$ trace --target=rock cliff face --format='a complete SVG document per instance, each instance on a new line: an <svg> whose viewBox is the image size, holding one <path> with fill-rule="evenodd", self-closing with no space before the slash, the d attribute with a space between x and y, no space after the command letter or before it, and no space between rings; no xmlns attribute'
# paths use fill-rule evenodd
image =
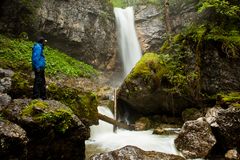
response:
<svg viewBox="0 0 240 160"><path fill-rule="evenodd" d="M161 46L164 42L166 38L166 26L164 18L164 7L160 5L154 5L148 4L150 5L142 5L135 8L136 23L136 27L141 46L143 52L158 52ZM170 23L171 27L173 33L177 33L180 32L183 27L186 26L194 20L197 19L197 14L196 10L195 5L197 2L193 0L186 1L182 0L177 0L179 1L172 1L174 2L169 4ZM163 1L162 4L164 4Z"/></svg>
<svg viewBox="0 0 240 160"><path fill-rule="evenodd" d="M113 9L106 0L97 0L93 1L89 0L63 0L59 1L53 0L44 0L38 12L39 18L38 26L37 28L41 31L46 34L49 39L49 43L54 46L61 49L70 54L74 57L81 60L94 65L101 69L108 67L112 57L115 53L115 22L113 18Z"/></svg>

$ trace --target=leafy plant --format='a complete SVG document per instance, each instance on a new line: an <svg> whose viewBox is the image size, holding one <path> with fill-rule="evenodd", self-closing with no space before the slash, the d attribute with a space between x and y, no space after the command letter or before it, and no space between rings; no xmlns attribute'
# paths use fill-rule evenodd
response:
<svg viewBox="0 0 240 160"><path fill-rule="evenodd" d="M10 68L14 70L15 71L21 71L26 73L30 73L32 69L31 61L32 47L34 43L33 42L22 39L12 39L2 35L0 35L0 67L5 68ZM61 74L69 76L78 77L90 77L98 74L98 72L91 66L70 57L64 53L50 47L46 46L44 50L44 51L46 58L47 63L46 70L46 74L50 76L55 75Z"/></svg>
<svg viewBox="0 0 240 160"><path fill-rule="evenodd" d="M239 16L240 10L239 1L236 1L234 4L234 0L233 1L225 0L200 0L200 6L202 6L198 9L199 13L203 12L205 10L210 9L214 9L218 14L227 16L231 17L240 18Z"/></svg>

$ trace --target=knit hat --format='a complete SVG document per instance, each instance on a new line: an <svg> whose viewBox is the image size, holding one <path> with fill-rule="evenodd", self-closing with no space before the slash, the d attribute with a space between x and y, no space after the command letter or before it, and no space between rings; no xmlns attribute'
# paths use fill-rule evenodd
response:
<svg viewBox="0 0 240 160"><path fill-rule="evenodd" d="M43 36L39 36L39 38L38 36L36 41L40 43L47 42L47 41Z"/></svg>

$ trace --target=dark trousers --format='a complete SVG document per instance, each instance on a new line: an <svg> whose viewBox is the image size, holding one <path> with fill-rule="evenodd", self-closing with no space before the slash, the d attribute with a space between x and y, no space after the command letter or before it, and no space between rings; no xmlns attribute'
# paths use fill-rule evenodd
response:
<svg viewBox="0 0 240 160"><path fill-rule="evenodd" d="M40 98L44 100L45 98L46 100L46 87L45 74L44 70L40 70L38 71L34 70L35 74L35 77L33 91L33 99L35 99Z"/></svg>

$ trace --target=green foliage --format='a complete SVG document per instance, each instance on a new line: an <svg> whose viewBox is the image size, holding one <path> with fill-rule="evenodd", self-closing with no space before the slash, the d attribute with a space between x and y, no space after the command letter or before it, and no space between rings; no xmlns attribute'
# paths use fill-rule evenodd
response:
<svg viewBox="0 0 240 160"><path fill-rule="evenodd" d="M239 1L237 2L236 0L236 4L231 2L228 0L200 0L200 6L201 6L198 11L201 13L202 12L205 10L210 9L214 9L218 14L230 17L238 18L238 19L240 18L239 16L240 10Z"/></svg>
<svg viewBox="0 0 240 160"><path fill-rule="evenodd" d="M68 108L59 107L58 109L51 109L49 105L46 102L38 100L32 100L22 111L21 116L26 117L32 117L34 121L44 128L49 127L54 127L55 131L62 133L66 133L65 132L71 125L71 121L73 114L73 112Z"/></svg>
<svg viewBox="0 0 240 160"><path fill-rule="evenodd" d="M218 103L223 107L229 106L230 105L239 109L240 109L240 92L230 92L228 93L221 93L217 94L217 103Z"/></svg>
<svg viewBox="0 0 240 160"><path fill-rule="evenodd" d="M232 92L228 93L220 93L216 96L225 102L234 102L239 101L240 103L240 92Z"/></svg>
<svg viewBox="0 0 240 160"><path fill-rule="evenodd" d="M109 0L110 2L113 6L113 7L117 7L124 8L122 7L132 6L140 4L153 4L157 5L160 4L161 1L157 0Z"/></svg>
<svg viewBox="0 0 240 160"><path fill-rule="evenodd" d="M38 9L41 5L42 4L42 0L9 0L11 1L6 0L2 3L4 8L4 13L10 16L5 17L7 18L3 17L3 21L4 21L7 23L13 23L10 21L18 22L14 24L16 26L10 26L12 27L7 30L12 29L16 35L22 32L27 30L31 30L34 28L33 23L34 25L38 17L36 16L37 14Z"/></svg>
<svg viewBox="0 0 240 160"><path fill-rule="evenodd" d="M126 5L123 0L110 0L110 2L113 6L114 7L121 7L119 8L124 7L126 6Z"/></svg>
<svg viewBox="0 0 240 160"><path fill-rule="evenodd" d="M219 42L222 44L221 48L224 53L226 53L227 57L232 58L236 58L240 56L239 51L240 53L240 37L239 28L240 12L240 8L239 1L237 0L201 0L199 4L199 13L202 13L204 11L211 11L211 15L209 15L209 18L205 18L205 23L201 25L201 27L206 29L206 32L204 38L205 41L211 41ZM196 26L194 30L199 30L199 23L197 28Z"/></svg>
<svg viewBox="0 0 240 160"><path fill-rule="evenodd" d="M0 67L13 69L15 71L21 71L27 73L31 73L32 67L31 62L31 58L33 42L21 39L12 39L5 37L7 36L0 35ZM76 76L83 77L89 77L94 76L99 73L91 66L84 63L76 60L57 50L46 46L44 50L46 57L47 64L46 68L46 72L49 76L61 74L69 76L78 77Z"/></svg>
<svg viewBox="0 0 240 160"><path fill-rule="evenodd" d="M0 120L4 120L4 117L2 113L0 113Z"/></svg>

